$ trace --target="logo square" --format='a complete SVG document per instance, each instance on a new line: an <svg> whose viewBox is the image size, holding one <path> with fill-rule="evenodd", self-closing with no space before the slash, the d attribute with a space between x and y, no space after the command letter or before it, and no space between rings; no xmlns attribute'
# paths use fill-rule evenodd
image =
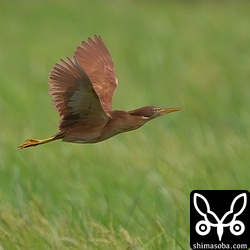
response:
<svg viewBox="0 0 250 250"><path fill-rule="evenodd" d="M250 246L250 195L248 191L244 190L193 190L190 195L190 245L191 249L248 249Z"/></svg>

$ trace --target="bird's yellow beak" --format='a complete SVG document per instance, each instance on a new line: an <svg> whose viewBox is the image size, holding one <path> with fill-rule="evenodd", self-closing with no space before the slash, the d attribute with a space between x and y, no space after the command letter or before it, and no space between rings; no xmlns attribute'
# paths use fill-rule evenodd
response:
<svg viewBox="0 0 250 250"><path fill-rule="evenodd" d="M164 115L170 113L178 111L183 110L183 108L161 108L157 113L160 115Z"/></svg>

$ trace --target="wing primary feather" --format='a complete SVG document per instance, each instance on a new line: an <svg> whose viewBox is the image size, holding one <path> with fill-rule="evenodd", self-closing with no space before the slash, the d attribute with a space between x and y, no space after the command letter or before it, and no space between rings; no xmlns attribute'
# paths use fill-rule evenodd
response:
<svg viewBox="0 0 250 250"><path fill-rule="evenodd" d="M74 55L71 60L68 56L65 60L60 60L60 62L55 64L50 74L49 82L50 88L49 93L52 95L53 105L61 117L61 121L59 127L62 128L66 124L70 124L75 118L82 119L87 119L87 117L99 117L99 119L109 119L103 108L97 93L94 89L90 79L84 69L79 62L77 58Z"/></svg>

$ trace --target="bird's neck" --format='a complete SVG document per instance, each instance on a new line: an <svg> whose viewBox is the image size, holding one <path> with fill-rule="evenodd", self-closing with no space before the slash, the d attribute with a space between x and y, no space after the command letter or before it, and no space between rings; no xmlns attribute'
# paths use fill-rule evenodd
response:
<svg viewBox="0 0 250 250"><path fill-rule="evenodd" d="M108 138L117 134L134 130L142 126L145 122L141 117L133 115L132 116L129 112L117 110L115 110L110 112L111 119L107 124L105 128L105 137L109 137Z"/></svg>

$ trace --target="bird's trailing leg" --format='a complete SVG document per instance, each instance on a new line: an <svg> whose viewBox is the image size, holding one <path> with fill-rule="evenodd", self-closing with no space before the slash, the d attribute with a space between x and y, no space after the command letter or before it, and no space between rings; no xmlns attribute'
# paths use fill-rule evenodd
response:
<svg viewBox="0 0 250 250"><path fill-rule="evenodd" d="M51 137L50 137L46 139L41 140L33 139L28 139L22 144L17 147L20 149L21 149L34 146L40 145L46 143L62 138L63 136L56 135Z"/></svg>

